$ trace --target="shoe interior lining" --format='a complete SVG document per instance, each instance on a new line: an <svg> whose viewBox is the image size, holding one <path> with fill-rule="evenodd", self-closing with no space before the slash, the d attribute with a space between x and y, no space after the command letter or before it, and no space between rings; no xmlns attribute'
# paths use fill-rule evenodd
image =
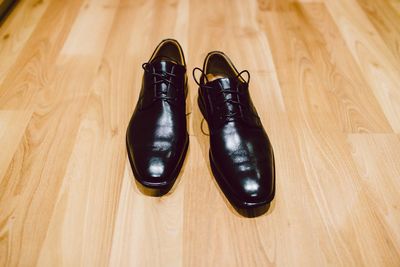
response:
<svg viewBox="0 0 400 267"><path fill-rule="evenodd" d="M234 77L238 76L238 72L231 61L226 55L221 52L216 51L209 54L206 59L204 65L204 71L208 81L213 81L213 80L221 78ZM243 83L245 81L244 80L240 75L239 78Z"/></svg>
<svg viewBox="0 0 400 267"><path fill-rule="evenodd" d="M167 57L173 60L182 65L185 65L185 62L183 54L181 49L177 41L173 40L164 40L164 41L160 43L154 52L150 60L151 62L154 58L159 57Z"/></svg>
<svg viewBox="0 0 400 267"><path fill-rule="evenodd" d="M210 74L206 74L207 80L209 81L213 81L217 79L223 78L227 77L224 75L216 74L208 73Z"/></svg>

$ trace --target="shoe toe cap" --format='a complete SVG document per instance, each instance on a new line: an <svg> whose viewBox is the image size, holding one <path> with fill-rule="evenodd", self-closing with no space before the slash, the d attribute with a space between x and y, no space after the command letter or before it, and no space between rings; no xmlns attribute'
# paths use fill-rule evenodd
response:
<svg viewBox="0 0 400 267"><path fill-rule="evenodd" d="M145 181L149 184L153 183L156 184L163 184L167 183L169 175L169 171L168 171L170 168L168 162L169 161L164 158L158 157L152 157L152 158L147 161L149 162L143 163L141 165L140 172L143 179Z"/></svg>
<svg viewBox="0 0 400 267"><path fill-rule="evenodd" d="M147 186L152 187L159 187L166 186L175 180L173 176L172 178L173 169L175 165L173 159L168 157L157 157L153 156L145 159L136 160L135 164L139 182Z"/></svg>
<svg viewBox="0 0 400 267"><path fill-rule="evenodd" d="M242 200L245 205L258 205L265 204L271 201L273 197L274 192L274 188L273 179L270 177L261 176L257 175L245 175L240 179L240 186L236 189L238 189L238 194Z"/></svg>

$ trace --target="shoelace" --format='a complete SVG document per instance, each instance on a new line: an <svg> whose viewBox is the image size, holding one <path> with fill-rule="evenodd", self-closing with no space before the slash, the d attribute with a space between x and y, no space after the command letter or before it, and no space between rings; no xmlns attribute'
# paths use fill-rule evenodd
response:
<svg viewBox="0 0 400 267"><path fill-rule="evenodd" d="M172 78L176 76L174 73L165 71L157 72L155 70L154 66L150 63L143 63L142 66L145 72L151 74L153 78L153 82L152 84L154 88L154 93L153 100L164 100L168 102L175 99L175 97L169 96L168 95L168 91L171 85L174 89L177 89L175 85L173 84L172 79ZM161 86L156 86L159 84L163 84L167 85L167 89L162 91Z"/></svg>
<svg viewBox="0 0 400 267"><path fill-rule="evenodd" d="M216 109L221 111L221 106L225 106L226 102L230 104L237 107L236 110L240 110L240 108L244 106L240 101L240 96L245 94L243 92L239 92L239 78L241 78L246 81L247 87L250 81L250 74L247 70L243 70L234 77L238 80L236 84L236 89L234 90L230 88L226 89L220 88L218 93L223 95L224 100L216 103ZM208 84L209 81L203 70L197 67L193 69L193 78L200 88L210 89L213 87L202 83L197 80L195 75L196 69L202 73L201 79L205 79ZM240 117L242 116L241 112L236 111L231 113L229 109L225 114L220 114L220 118L226 121L232 121L236 117ZM242 76L243 73L246 73L248 77L247 82ZM231 94L231 98L227 98L225 94ZM237 101L233 100L234 96L236 96Z"/></svg>

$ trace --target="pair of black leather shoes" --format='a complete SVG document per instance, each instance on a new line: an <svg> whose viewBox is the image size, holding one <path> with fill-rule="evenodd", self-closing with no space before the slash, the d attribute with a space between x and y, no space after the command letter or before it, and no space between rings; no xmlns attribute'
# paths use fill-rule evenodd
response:
<svg viewBox="0 0 400 267"><path fill-rule="evenodd" d="M251 100L248 89L250 76L248 71L238 72L228 57L221 52L210 52L205 59L203 69L195 68L193 74L198 69L201 73L200 79L196 81L199 86L198 105L209 126L210 132L210 165L215 178L228 200L238 209L249 209L266 207L273 199L275 192L275 176L274 157L272 147ZM153 195L163 195L171 189L181 169L188 147L189 140L187 132L185 100L187 93L187 84L186 65L182 49L176 40L168 39L162 41L155 50L148 63L143 64L144 73L141 91L137 105L127 130L127 145L128 155L134 175L142 190ZM247 80L242 76L247 73Z"/></svg>

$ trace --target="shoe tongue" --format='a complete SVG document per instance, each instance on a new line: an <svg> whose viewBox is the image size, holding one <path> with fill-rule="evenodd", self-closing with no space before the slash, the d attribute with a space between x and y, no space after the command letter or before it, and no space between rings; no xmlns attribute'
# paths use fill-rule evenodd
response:
<svg viewBox="0 0 400 267"><path fill-rule="evenodd" d="M235 87L233 83L235 82L229 78L221 78L217 80L219 84L222 89L233 89Z"/></svg>
<svg viewBox="0 0 400 267"><path fill-rule="evenodd" d="M174 60L171 58L163 56L159 56L161 57L157 57L152 60L151 61L152 66L154 66L156 70L164 71L168 71L174 66L179 64Z"/></svg>
<svg viewBox="0 0 400 267"><path fill-rule="evenodd" d="M223 89L228 89L235 90L237 86L237 79L233 78L223 77L224 78L219 78L214 80L208 83L213 87L217 87Z"/></svg>

